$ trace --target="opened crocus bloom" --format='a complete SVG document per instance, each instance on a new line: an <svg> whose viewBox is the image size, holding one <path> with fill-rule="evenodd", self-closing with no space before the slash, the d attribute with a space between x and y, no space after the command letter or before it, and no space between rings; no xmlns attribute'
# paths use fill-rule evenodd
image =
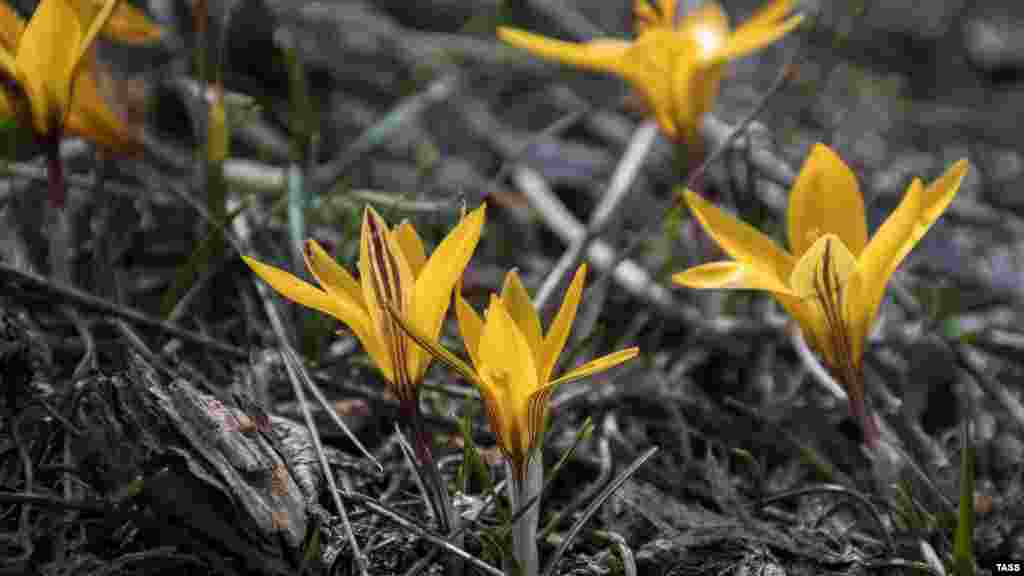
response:
<svg viewBox="0 0 1024 576"><path fill-rule="evenodd" d="M551 375L566 343L581 297L587 268L584 264L577 272L558 312L546 334L542 333L541 322L529 296L515 271L507 274L501 295L493 295L482 319L461 296L457 297L456 310L461 336L472 362L470 366L439 345L436 340L417 333L414 327L403 324L418 342L476 386L480 391L492 429L504 454L521 480L532 452L537 447L545 429L549 398L558 385L583 378L608 369L636 356L639 348L633 347L607 355L576 368L552 381Z"/></svg>
<svg viewBox="0 0 1024 576"><path fill-rule="evenodd" d="M645 0L635 0L637 38L632 42L607 38L581 43L559 41L516 29L498 28L498 38L541 56L575 66L619 75L636 89L666 135L674 140L692 141L704 114L710 110L717 95L724 64L770 44L796 27L803 17L799 15L787 18L791 8L790 0L776 0L732 33L726 15L716 3L710 2L676 22L676 0L658 0L656 9Z"/></svg>
<svg viewBox="0 0 1024 576"><path fill-rule="evenodd" d="M819 352L834 377L848 389L851 413L860 420L869 443L878 440L874 420L866 416L862 378L862 358L865 342L882 301L887 282L901 262L951 202L967 170L967 160L960 160L927 188L915 178L898 207L869 240L863 198L854 174L830 148L818 143L808 157L790 193L786 222L790 252L781 249L768 237L687 190L686 200L705 230L734 260L704 264L672 276L676 283L690 287L765 290L771 292L799 324L809 345Z"/></svg>
<svg viewBox="0 0 1024 576"><path fill-rule="evenodd" d="M438 337L455 286L467 265L480 237L485 215L485 206L481 206L466 216L447 236L427 260L421 239L410 223L404 222L392 230L373 208L367 206L363 219L358 267L359 283L313 240L306 241L304 256L307 267L321 287L313 286L284 271L244 256L244 260L258 275L286 298L335 317L351 329L388 382L394 394L408 410L415 410L419 385L432 357L419 347L395 325L388 308L396 309L421 332L434 339Z"/></svg>

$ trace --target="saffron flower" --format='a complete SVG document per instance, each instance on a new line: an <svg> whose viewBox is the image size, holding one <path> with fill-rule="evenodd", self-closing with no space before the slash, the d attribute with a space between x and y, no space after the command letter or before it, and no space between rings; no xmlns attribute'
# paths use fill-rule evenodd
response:
<svg viewBox="0 0 1024 576"><path fill-rule="evenodd" d="M99 33L116 40L133 43L149 42L160 37L161 31L138 10L117 0L42 0L27 25L6 3L0 3L0 73L4 88L0 93L0 116L24 116L49 158L51 204L62 207L66 193L56 148L64 133L83 137L106 149L122 153L138 151L138 137L106 103L97 84L94 41Z"/></svg>
<svg viewBox="0 0 1024 576"><path fill-rule="evenodd" d="M479 240L485 216L484 204L464 217L427 259L421 238L407 221L392 230L372 207L365 208L361 234L358 282L313 240L307 240L303 254L307 267L321 287L315 287L282 270L243 256L244 261L263 279L286 298L337 318L352 330L388 383L391 391L398 399L402 423L410 429L425 495L446 533L459 525L445 484L432 454L431 442L419 410L419 386L432 358L396 324L395 314L401 314L420 332L435 340L438 336L455 288Z"/></svg>
<svg viewBox="0 0 1024 576"><path fill-rule="evenodd" d="M578 380L613 367L636 356L639 348L631 347L588 362L555 379L550 378L567 340L581 297L587 266L582 264L576 273L559 310L545 335L542 331L540 319L515 270L507 274L501 294L492 296L482 319L461 296L457 296L456 311L461 336L472 363L471 367L407 321L401 323L416 340L479 389L492 430L503 453L510 462L519 480L524 476L527 463L545 433L549 397L559 385Z"/></svg>
<svg viewBox="0 0 1024 576"><path fill-rule="evenodd" d="M372 207L365 208L361 234L358 282L312 239L305 243L304 257L307 268L321 287L316 287L279 268L267 265L246 256L242 257L253 271L284 297L337 318L351 329L389 384L390 389L400 402L414 410L418 399L418 387L432 357L417 346L394 324L388 309L390 305L403 313L418 330L434 339L438 337L455 286L462 274L479 240L485 216L485 205L465 216L427 259L421 238L407 221L392 230Z"/></svg>
<svg viewBox="0 0 1024 576"><path fill-rule="evenodd" d="M789 253L776 245L770 238L687 190L686 200L707 233L735 260L707 263L673 275L673 282L689 287L761 290L770 292L798 323L808 344L819 353L830 372L848 391L851 413L859 420L870 446L877 442L878 432L874 419L869 417L865 405L862 377L862 358L866 340L878 312L890 276L954 198L967 169L967 160L958 161L928 187L915 178L898 206L869 240L862 193L851 169L827 146L817 144L805 162L790 193L787 215Z"/></svg>
<svg viewBox="0 0 1024 576"><path fill-rule="evenodd" d="M786 18L791 10L791 0L775 0L735 31L731 31L726 15L716 2L709 2L677 22L676 0L657 0L657 10L645 0L634 0L637 37L633 42L605 37L580 44L560 41L513 28L498 28L498 38L538 55L574 66L618 75L634 87L666 136L676 141L693 142L704 114L710 110L718 93L724 64L762 48L794 29L802 20L801 14Z"/></svg>
<svg viewBox="0 0 1024 576"><path fill-rule="evenodd" d="M0 3L0 68L11 88L15 86L27 97L32 128L42 139L58 138L62 129L116 151L126 151L137 146L132 135L113 111L109 109L101 96L95 76L94 41L99 32L113 39L134 43L148 42L159 38L162 31L134 7L114 0L98 3L91 0L42 0L27 25L6 3ZM9 90L0 93L0 114L10 116L18 110Z"/></svg>
<svg viewBox="0 0 1024 576"><path fill-rule="evenodd" d="M587 266L582 265L578 270L554 319L545 335L538 314L516 271L507 273L501 294L492 296L482 319L459 294L455 305L461 336L473 364L467 364L404 318L400 311L391 306L390 311L402 328L419 344L478 388L491 426L510 471L509 493L512 506L518 510L533 502L520 516L513 526L513 562L506 560L506 573L538 574L538 553L536 543L536 532L539 519L539 498L543 481L542 459L534 456L546 429L549 400L557 386L609 369L636 356L639 348L632 347L599 358L574 369L559 378L551 379L552 372L565 345L582 295Z"/></svg>

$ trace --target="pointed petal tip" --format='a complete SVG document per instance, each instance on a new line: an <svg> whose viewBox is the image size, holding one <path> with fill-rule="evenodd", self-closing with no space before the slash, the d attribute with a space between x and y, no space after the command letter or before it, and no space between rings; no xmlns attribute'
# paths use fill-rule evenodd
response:
<svg viewBox="0 0 1024 576"><path fill-rule="evenodd" d="M639 347L632 347L615 352L606 355L588 362L571 370L567 373L545 385L544 388L551 388L587 377L610 369L634 358L639 354Z"/></svg>

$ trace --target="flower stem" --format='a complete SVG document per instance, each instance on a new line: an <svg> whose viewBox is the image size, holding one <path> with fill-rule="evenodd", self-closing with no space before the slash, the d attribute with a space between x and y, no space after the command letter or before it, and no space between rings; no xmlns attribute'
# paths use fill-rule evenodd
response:
<svg viewBox="0 0 1024 576"><path fill-rule="evenodd" d="M530 505L529 509L523 513L515 523L512 533L513 537L514 557L522 576L536 576L539 569L539 560L537 544L537 529L540 517L540 498L538 497ZM525 504L540 493L543 485L543 467L541 454L537 453L528 459L523 473L519 474L511 463L506 462L508 473L512 481L507 483L513 511L517 512ZM506 566L506 573L514 573L510 566Z"/></svg>
<svg viewBox="0 0 1024 576"><path fill-rule="evenodd" d="M66 206L67 195L66 184L59 149L59 136L55 134L43 138L41 142L47 159L48 188L50 205L48 226L47 226L49 245L49 262L52 279L66 285L71 285L70 262L69 255L72 235L70 214Z"/></svg>
<svg viewBox="0 0 1024 576"><path fill-rule="evenodd" d="M407 423L421 476L425 485L428 502L437 518L443 533L449 533L457 528L457 521L445 483L433 455L431 438L424 424L423 418L419 411L417 401L402 402L400 410L403 422Z"/></svg>

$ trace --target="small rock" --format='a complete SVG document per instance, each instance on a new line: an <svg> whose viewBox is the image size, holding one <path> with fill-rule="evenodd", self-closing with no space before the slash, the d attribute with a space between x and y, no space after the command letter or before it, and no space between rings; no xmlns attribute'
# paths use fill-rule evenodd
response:
<svg viewBox="0 0 1024 576"><path fill-rule="evenodd" d="M1000 472L1005 473L1019 466L1024 459L1024 443L1013 434L1005 433L1001 433L993 442L994 457L991 464Z"/></svg>
<svg viewBox="0 0 1024 576"><path fill-rule="evenodd" d="M1024 19L1006 14L1001 11L992 10L969 18L963 27L965 48L970 62L977 67L989 72L1011 69L1024 69L1024 35L1020 34Z"/></svg>

